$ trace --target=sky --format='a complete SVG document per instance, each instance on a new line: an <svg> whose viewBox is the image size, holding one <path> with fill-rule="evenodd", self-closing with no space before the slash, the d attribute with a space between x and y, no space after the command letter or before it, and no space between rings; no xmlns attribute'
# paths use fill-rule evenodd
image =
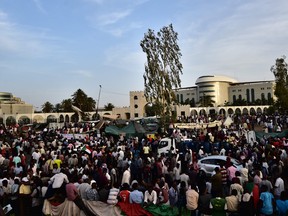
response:
<svg viewBox="0 0 288 216"><path fill-rule="evenodd" d="M65 99L69 99L77 89L81 89L90 97L99 102L99 108L111 102L115 107L129 106L129 91L139 91L144 90L144 82L143 78L146 56L140 47L140 43L148 29L152 29L156 32L172 23L174 29L178 34L178 44L181 50L182 56L180 60L183 65L183 74L180 78L182 87L194 86L197 78L204 75L223 75L231 77L241 82L250 81L273 80L274 76L270 69L276 59L284 55L288 55L287 43L288 35L288 0L217 0L103 0L0 0L0 92L8 92L39 109L47 101L55 105Z"/></svg>

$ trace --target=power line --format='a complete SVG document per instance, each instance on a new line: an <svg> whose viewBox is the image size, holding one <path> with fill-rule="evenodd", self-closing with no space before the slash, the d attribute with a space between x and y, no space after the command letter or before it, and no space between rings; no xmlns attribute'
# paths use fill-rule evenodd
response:
<svg viewBox="0 0 288 216"><path fill-rule="evenodd" d="M109 94L120 95L129 96L129 94L120 93L118 92L119 93L115 92L103 91L102 90L102 94L105 93L105 94Z"/></svg>

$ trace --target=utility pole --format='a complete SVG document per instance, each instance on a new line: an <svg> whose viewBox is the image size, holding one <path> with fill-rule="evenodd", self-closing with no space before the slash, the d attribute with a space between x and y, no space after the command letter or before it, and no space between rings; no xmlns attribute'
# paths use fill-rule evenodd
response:
<svg viewBox="0 0 288 216"><path fill-rule="evenodd" d="M100 87L99 91L97 103L96 114L96 119L98 119L98 113L99 105L101 90L102 86L100 85L98 86ZM100 119L100 118L99 117L99 119Z"/></svg>

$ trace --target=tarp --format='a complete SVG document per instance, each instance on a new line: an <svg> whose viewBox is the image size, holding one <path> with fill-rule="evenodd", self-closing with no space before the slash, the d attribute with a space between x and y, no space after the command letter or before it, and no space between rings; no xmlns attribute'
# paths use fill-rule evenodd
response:
<svg viewBox="0 0 288 216"><path fill-rule="evenodd" d="M121 132L120 128L116 127L118 126L111 125L109 127L108 125L105 129L105 133L112 134L113 135L117 135L121 134Z"/></svg>
<svg viewBox="0 0 288 216"><path fill-rule="evenodd" d="M153 216L174 216L179 214L178 209L177 207L170 207L172 206L161 204L163 205L151 205L145 208L145 210L149 211ZM180 212L183 213L180 215L184 216L184 215L186 216L186 214L183 214L184 212ZM189 212L188 216L189 214L189 216L192 214Z"/></svg>
<svg viewBox="0 0 288 216"><path fill-rule="evenodd" d="M264 135L266 138L273 137L273 138L275 137L284 138L282 137L287 137L288 135L288 130L285 130L280 133L265 133L264 131L256 132L255 131L256 135L256 138L259 139L263 138Z"/></svg>
<svg viewBox="0 0 288 216"><path fill-rule="evenodd" d="M125 214L125 215L130 216L139 216L137 215L146 216L152 216L154 215L150 213L144 209L142 207L140 204L132 203L133 204L120 202L116 205L118 205Z"/></svg>
<svg viewBox="0 0 288 216"><path fill-rule="evenodd" d="M111 125L105 128L105 133L111 134L114 135L118 135L123 134L127 136L127 137L134 136L147 133L146 132L146 131L142 126L142 125L138 123L133 121L134 122L131 122L126 126L122 128L118 128L117 126L113 125Z"/></svg>
<svg viewBox="0 0 288 216"><path fill-rule="evenodd" d="M52 205L49 201L45 200L44 203L42 211L45 215L58 216L85 216L84 212L79 209L73 201L70 201L66 199L64 202L57 206ZM121 214L121 209L118 207L113 205L109 205L105 203L98 201L91 201L83 200L85 204L95 215L102 216L112 215L115 216L120 216Z"/></svg>

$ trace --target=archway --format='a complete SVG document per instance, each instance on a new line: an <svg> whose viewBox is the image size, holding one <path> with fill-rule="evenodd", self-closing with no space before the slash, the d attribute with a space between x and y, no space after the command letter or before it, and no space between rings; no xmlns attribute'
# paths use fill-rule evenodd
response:
<svg viewBox="0 0 288 216"><path fill-rule="evenodd" d="M194 109L192 109L190 115L192 116L194 116L198 115L197 111Z"/></svg>
<svg viewBox="0 0 288 216"><path fill-rule="evenodd" d="M57 118L53 115L49 115L47 118L47 123L57 123Z"/></svg>
<svg viewBox="0 0 288 216"><path fill-rule="evenodd" d="M236 108L235 113L235 114L240 115L241 115L241 112L240 108Z"/></svg>
<svg viewBox="0 0 288 216"><path fill-rule="evenodd" d="M73 114L71 117L71 122L78 122L79 120L79 116L77 114Z"/></svg>
<svg viewBox="0 0 288 216"><path fill-rule="evenodd" d="M266 114L267 114L268 109L266 108L267 107L263 108L263 113Z"/></svg>
<svg viewBox="0 0 288 216"><path fill-rule="evenodd" d="M8 126L12 126L16 125L16 120L13 116L9 116L6 120L6 125Z"/></svg>
<svg viewBox="0 0 288 216"><path fill-rule="evenodd" d="M59 121L60 123L64 122L64 116L61 114L59 117Z"/></svg>
<svg viewBox="0 0 288 216"><path fill-rule="evenodd" d="M26 116L21 116L18 120L18 124L21 125L30 124L31 122L30 118Z"/></svg>
<svg viewBox="0 0 288 216"><path fill-rule="evenodd" d="M234 113L234 110L231 108L228 109L228 114L231 115Z"/></svg>
<svg viewBox="0 0 288 216"><path fill-rule="evenodd" d="M247 108L243 108L243 111L242 111L244 115L248 115L248 109Z"/></svg>
<svg viewBox="0 0 288 216"><path fill-rule="evenodd" d="M36 115L35 117L34 115L33 122L34 123L44 123L44 118L40 115Z"/></svg>
<svg viewBox="0 0 288 216"><path fill-rule="evenodd" d="M68 116L70 115L65 115L65 122L69 122L70 117Z"/></svg>
<svg viewBox="0 0 288 216"><path fill-rule="evenodd" d="M262 113L262 110L259 106L257 109L257 113L260 114Z"/></svg>
<svg viewBox="0 0 288 216"><path fill-rule="evenodd" d="M216 110L214 109L210 109L209 112L210 115L215 114L216 114Z"/></svg>
<svg viewBox="0 0 288 216"><path fill-rule="evenodd" d="M253 108L254 107L250 108L250 115L255 115L256 113L255 109Z"/></svg>
<svg viewBox="0 0 288 216"><path fill-rule="evenodd" d="M4 120L1 116L0 119L0 124L4 124Z"/></svg>
<svg viewBox="0 0 288 216"><path fill-rule="evenodd" d="M202 115L206 115L206 111L203 109L202 108L199 112L200 117Z"/></svg>
<svg viewBox="0 0 288 216"><path fill-rule="evenodd" d="M222 108L219 110L219 114L225 116L226 114L226 110Z"/></svg>

